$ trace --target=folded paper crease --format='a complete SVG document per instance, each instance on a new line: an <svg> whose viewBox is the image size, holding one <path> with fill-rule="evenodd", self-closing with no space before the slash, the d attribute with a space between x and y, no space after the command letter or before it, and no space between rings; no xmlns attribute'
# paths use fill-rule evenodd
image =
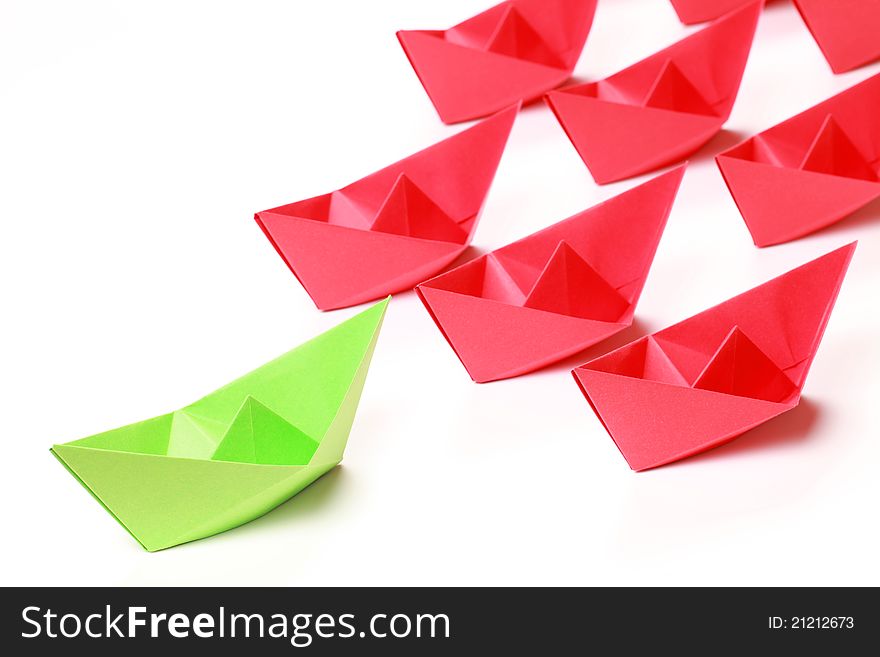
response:
<svg viewBox="0 0 880 657"><path fill-rule="evenodd" d="M756 245L762 247L790 241L830 225L880 197L880 73L774 126L719 154L716 163Z"/></svg>
<svg viewBox="0 0 880 657"><path fill-rule="evenodd" d="M688 319L622 347L573 370L575 380L632 469L639 470L653 468L715 447L799 404L801 392L856 246L853 242Z"/></svg>
<svg viewBox="0 0 880 657"><path fill-rule="evenodd" d="M150 552L225 531L260 516L291 497L335 466L342 458L387 304L387 299L295 349L180 410L69 443L53 445L51 451L94 497Z"/></svg>
<svg viewBox="0 0 880 657"><path fill-rule="evenodd" d="M548 93L546 100L569 139L597 182L603 184L641 174L678 161L697 150L714 136L728 119L734 104L751 47L762 3L754 0L691 35L603 80L564 88Z"/></svg>
<svg viewBox="0 0 880 657"><path fill-rule="evenodd" d="M512 106L463 131L338 190L326 194L256 213L255 221L320 310L330 310L366 302L409 288L433 275L460 256L470 243L517 112L517 106Z"/></svg>
<svg viewBox="0 0 880 657"><path fill-rule="evenodd" d="M425 282L416 288L422 302L473 380L484 383L533 371L591 346L630 325L684 171L682 166L602 203Z"/></svg>
<svg viewBox="0 0 880 657"><path fill-rule="evenodd" d="M455 123L485 116L517 102L529 102L562 83L570 76L583 48L592 23L597 0L507 0L446 30L402 30L396 33L401 46L442 121Z"/></svg>

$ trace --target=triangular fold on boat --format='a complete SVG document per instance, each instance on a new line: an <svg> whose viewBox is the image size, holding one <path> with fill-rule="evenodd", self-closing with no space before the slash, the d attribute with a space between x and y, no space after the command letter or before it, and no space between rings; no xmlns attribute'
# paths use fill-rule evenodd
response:
<svg viewBox="0 0 880 657"><path fill-rule="evenodd" d="M688 79L676 65L673 60L667 60L653 85L649 90L644 102L644 106L698 115L714 116L713 108L706 102L699 91Z"/></svg>
<svg viewBox="0 0 880 657"><path fill-rule="evenodd" d="M665 383L672 385L686 386L690 385L663 349L652 336L647 336L613 351L585 365L582 367L623 376Z"/></svg>
<svg viewBox="0 0 880 657"><path fill-rule="evenodd" d="M371 225L371 230L418 238L450 242L461 244L467 242L468 234L445 213L442 208L438 205L405 174L401 172Z"/></svg>
<svg viewBox="0 0 880 657"><path fill-rule="evenodd" d="M734 326L695 381L693 388L708 390L780 403L789 401L798 394L797 388L781 369L762 351L758 348L738 326Z"/></svg>
<svg viewBox="0 0 880 657"><path fill-rule="evenodd" d="M345 225L347 216L353 214L347 206L340 209L340 203L338 198L334 198L334 194L328 193L297 201L274 209L275 213L296 216L317 221L331 222L331 215L335 220L331 223L339 223ZM347 205L343 199L342 206ZM330 208L335 205L334 211Z"/></svg>
<svg viewBox="0 0 880 657"><path fill-rule="evenodd" d="M880 184L863 180L776 166L722 154L716 157L717 165L756 245L762 247L786 242L818 230L843 218L880 196Z"/></svg>
<svg viewBox="0 0 880 657"><path fill-rule="evenodd" d="M725 151L717 156L734 158L756 163L763 163L781 167L798 168L805 154L799 133L803 133L803 130L791 130L796 134L779 136L760 133Z"/></svg>
<svg viewBox="0 0 880 657"><path fill-rule="evenodd" d="M661 52L663 57L672 57L693 86L700 90L701 96L713 109L713 113L725 120L729 116L739 89L746 63L748 59L757 25L763 6L763 0L753 0L716 19L705 28L689 36Z"/></svg>
<svg viewBox="0 0 880 657"><path fill-rule="evenodd" d="M562 239L569 243L597 272L631 304L635 305L639 299L659 245L687 166L680 166L665 173L656 176L556 225L539 232L543 239Z"/></svg>
<svg viewBox="0 0 880 657"><path fill-rule="evenodd" d="M630 305L606 280L566 242L561 240L525 300L523 306L586 319L610 322L619 321Z"/></svg>
<svg viewBox="0 0 880 657"><path fill-rule="evenodd" d="M342 190L335 191L274 208L270 212L277 215L294 217L332 224L338 226L368 230L375 212L373 208L349 196Z"/></svg>
<svg viewBox="0 0 880 657"><path fill-rule="evenodd" d="M561 238L542 235L543 231L539 231L491 252L485 256L495 263L498 273L493 272L493 287L499 293L483 296L521 306L548 263ZM569 237L575 238L575 231L563 231ZM544 230L549 230L560 225L558 223ZM575 241L583 243L583 239L579 237ZM491 271L487 267L487 275Z"/></svg>
<svg viewBox="0 0 880 657"><path fill-rule="evenodd" d="M465 271L471 271L471 276L477 276L473 282L480 282L472 290L472 295L514 305L522 305L525 300L525 295L508 269L494 254L490 253L477 261ZM447 282L444 277L440 277L440 285L451 291L468 293L456 285L453 277Z"/></svg>
<svg viewBox="0 0 880 657"><path fill-rule="evenodd" d="M194 415L181 410L173 412L173 418L166 455L185 458L209 458L214 452L228 427L225 423L216 420Z"/></svg>
<svg viewBox="0 0 880 657"><path fill-rule="evenodd" d="M319 443L305 434L292 424L252 397L248 396L212 455L212 460L229 461L275 465L307 465L317 448Z"/></svg>
<svg viewBox="0 0 880 657"><path fill-rule="evenodd" d="M654 338L672 360L688 381L695 381L734 326L738 326L760 350L782 370L786 371L796 387L801 388L824 331L855 248L854 242L822 256L683 321L654 334ZM796 373L789 369L796 364L800 364Z"/></svg>
<svg viewBox="0 0 880 657"><path fill-rule="evenodd" d="M591 28L598 0L515 0L514 4L518 12L538 34L557 60L560 67L570 72L578 61Z"/></svg>
<svg viewBox="0 0 880 657"><path fill-rule="evenodd" d="M794 403L782 404L613 374L582 367L572 371L612 438L631 468L638 471L660 466L695 454L727 442L748 430L794 407Z"/></svg>
<svg viewBox="0 0 880 657"><path fill-rule="evenodd" d="M516 269L511 267L512 263L500 260L496 252L491 252L461 265L449 271L422 283L419 287L430 287L466 295L489 299L517 306L522 306L527 295L520 286L515 275Z"/></svg>
<svg viewBox="0 0 880 657"><path fill-rule="evenodd" d="M564 63L559 60L541 37L519 12L514 4L508 4L488 41L486 49L491 52L539 63L543 65L564 68Z"/></svg>
<svg viewBox="0 0 880 657"><path fill-rule="evenodd" d="M444 31L439 32L443 39L453 44L479 50L485 50L496 32L500 24L509 11L509 4L501 3L465 20L458 24Z"/></svg>
<svg viewBox="0 0 880 657"><path fill-rule="evenodd" d="M865 180L872 182L878 182L878 177L866 160L831 114L828 114L804 158L800 168L809 171Z"/></svg>
<svg viewBox="0 0 880 657"><path fill-rule="evenodd" d="M427 281L423 285L520 305L534 285L561 242L565 242L623 297L630 303L636 303L646 279L685 170L683 166L653 178L605 201Z"/></svg>

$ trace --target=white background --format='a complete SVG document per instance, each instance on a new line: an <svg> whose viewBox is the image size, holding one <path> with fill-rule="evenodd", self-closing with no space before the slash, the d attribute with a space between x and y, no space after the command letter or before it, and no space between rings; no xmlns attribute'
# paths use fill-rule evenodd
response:
<svg viewBox="0 0 880 657"><path fill-rule="evenodd" d="M441 125L395 38L397 28L445 28L487 6L477 0L150 2L2 0L0 18L0 272L2 295L2 584L611 584L879 584L878 474L880 206L876 203L824 232L780 247L756 250L714 164L713 154L879 71L879 64L834 77L789 0L771 3L761 20L737 104L724 132L693 156L631 329L580 356L531 376L480 386L472 383L413 293L399 294L390 306L343 465L273 512L237 530L155 554L145 553L49 454L48 447L178 408L359 311L319 313L254 223L252 212L335 189L463 128ZM643 334L662 328L858 237L861 242L797 409L708 454L639 475L631 472L568 375L573 366ZM491 250L631 187L648 176L598 188L547 108L540 103L520 113L486 205L471 254ZM681 25L666 0L602 0L576 75L580 80L604 77L695 30Z"/></svg>

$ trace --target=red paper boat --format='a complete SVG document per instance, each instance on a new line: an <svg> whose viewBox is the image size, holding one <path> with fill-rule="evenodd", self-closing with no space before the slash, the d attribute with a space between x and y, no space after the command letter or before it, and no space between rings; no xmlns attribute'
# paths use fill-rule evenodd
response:
<svg viewBox="0 0 880 657"><path fill-rule="evenodd" d="M880 58L880 2L875 0L795 0L795 5L834 73L846 72Z"/></svg>
<svg viewBox="0 0 880 657"><path fill-rule="evenodd" d="M700 147L719 131L731 112L750 49L762 3L752 3L721 18L700 31L602 81L575 86L550 93L546 99L566 133L597 182L606 183L637 175L680 160Z"/></svg>
<svg viewBox="0 0 880 657"><path fill-rule="evenodd" d="M573 374L587 400L633 470L640 471L673 462L726 443L767 420L797 406L803 386L855 248L854 243L834 251L673 326L636 341L573 370Z"/></svg>
<svg viewBox="0 0 880 657"><path fill-rule="evenodd" d="M720 17L729 12L753 1L754 0L670 0L673 7L681 22L688 25L709 21Z"/></svg>
<svg viewBox="0 0 880 657"><path fill-rule="evenodd" d="M593 345L629 326L685 168L681 167L653 179L618 196L419 285L417 291L429 313L475 382L488 382L533 371Z"/></svg>
<svg viewBox="0 0 880 657"><path fill-rule="evenodd" d="M761 247L785 242L815 231L839 220L880 196L880 73L718 155L715 160L756 244Z"/></svg>
<svg viewBox="0 0 880 657"><path fill-rule="evenodd" d="M535 99L568 79L579 57L591 27L597 0L511 0L501 3L445 31L429 30L398 31L397 36L411 64L443 122L449 124L481 117L521 100L525 102Z"/></svg>
<svg viewBox="0 0 880 657"><path fill-rule="evenodd" d="M469 244L518 109L515 105L478 124L337 191L258 213L256 221L320 310L336 309L376 299L409 288L438 272L462 253Z"/></svg>

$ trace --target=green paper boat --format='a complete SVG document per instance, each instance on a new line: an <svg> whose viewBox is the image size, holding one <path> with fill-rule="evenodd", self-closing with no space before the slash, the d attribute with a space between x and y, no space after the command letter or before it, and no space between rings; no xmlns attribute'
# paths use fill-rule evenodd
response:
<svg viewBox="0 0 880 657"><path fill-rule="evenodd" d="M388 301L387 299L181 410L72 442L53 446L50 450L147 551L155 551L220 533L263 515L305 488L341 461Z"/></svg>

